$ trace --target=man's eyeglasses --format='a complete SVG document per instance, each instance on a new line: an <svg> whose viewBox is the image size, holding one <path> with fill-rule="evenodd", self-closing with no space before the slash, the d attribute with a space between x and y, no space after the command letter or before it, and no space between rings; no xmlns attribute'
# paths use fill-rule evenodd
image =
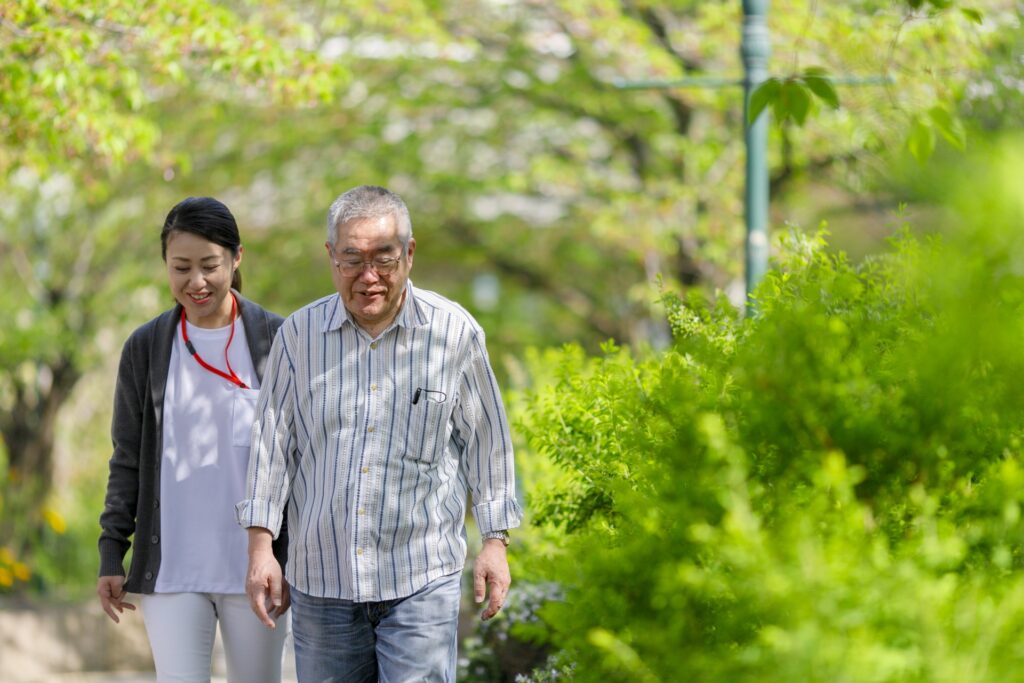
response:
<svg viewBox="0 0 1024 683"><path fill-rule="evenodd" d="M402 257L401 253L399 256L378 256L370 260L366 260L351 258L336 259L334 263L342 275L348 277L357 277L361 275L367 266L371 268L379 275L388 275L394 273L397 269Z"/></svg>

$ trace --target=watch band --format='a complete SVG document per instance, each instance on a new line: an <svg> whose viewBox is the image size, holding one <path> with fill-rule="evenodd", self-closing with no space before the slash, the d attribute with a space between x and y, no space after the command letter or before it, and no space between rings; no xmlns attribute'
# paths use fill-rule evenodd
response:
<svg viewBox="0 0 1024 683"><path fill-rule="evenodd" d="M496 539L501 540L503 544L507 547L511 541L507 530L498 530L496 531L489 532L482 534L482 539Z"/></svg>

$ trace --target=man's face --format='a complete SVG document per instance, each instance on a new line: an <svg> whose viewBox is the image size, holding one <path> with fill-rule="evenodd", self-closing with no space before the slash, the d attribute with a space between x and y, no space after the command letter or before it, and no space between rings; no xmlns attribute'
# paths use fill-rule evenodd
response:
<svg viewBox="0 0 1024 683"><path fill-rule="evenodd" d="M332 278L346 308L357 324L373 336L377 336L394 320L403 302L405 289L413 262L415 240L410 238L408 246L404 251L398 235L398 224L393 214L384 217L369 219L356 219L337 226L337 234L333 251L330 244L325 244L332 269ZM385 264L381 267L375 267L370 263ZM389 259L397 259L388 264Z"/></svg>

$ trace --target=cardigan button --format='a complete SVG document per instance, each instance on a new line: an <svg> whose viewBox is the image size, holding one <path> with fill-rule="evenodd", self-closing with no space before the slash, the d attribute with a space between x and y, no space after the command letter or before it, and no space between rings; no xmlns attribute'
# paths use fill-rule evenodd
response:
<svg viewBox="0 0 1024 683"><path fill-rule="evenodd" d="M159 538L157 535L153 535L151 538L151 542L154 544L158 544L159 542Z"/></svg>
<svg viewBox="0 0 1024 683"><path fill-rule="evenodd" d="M154 509L158 509L159 507L159 500L156 500L155 498L153 506Z"/></svg>
<svg viewBox="0 0 1024 683"><path fill-rule="evenodd" d="M153 576L152 572L146 572L144 575L145 578L148 582L148 580L152 580Z"/></svg>

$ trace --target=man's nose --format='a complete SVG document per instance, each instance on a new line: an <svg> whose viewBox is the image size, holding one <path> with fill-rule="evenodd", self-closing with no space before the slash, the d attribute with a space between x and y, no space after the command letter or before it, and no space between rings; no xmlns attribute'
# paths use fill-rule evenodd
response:
<svg viewBox="0 0 1024 683"><path fill-rule="evenodd" d="M365 282L374 282L381 278L371 263L362 263L362 269L358 278L359 279Z"/></svg>

